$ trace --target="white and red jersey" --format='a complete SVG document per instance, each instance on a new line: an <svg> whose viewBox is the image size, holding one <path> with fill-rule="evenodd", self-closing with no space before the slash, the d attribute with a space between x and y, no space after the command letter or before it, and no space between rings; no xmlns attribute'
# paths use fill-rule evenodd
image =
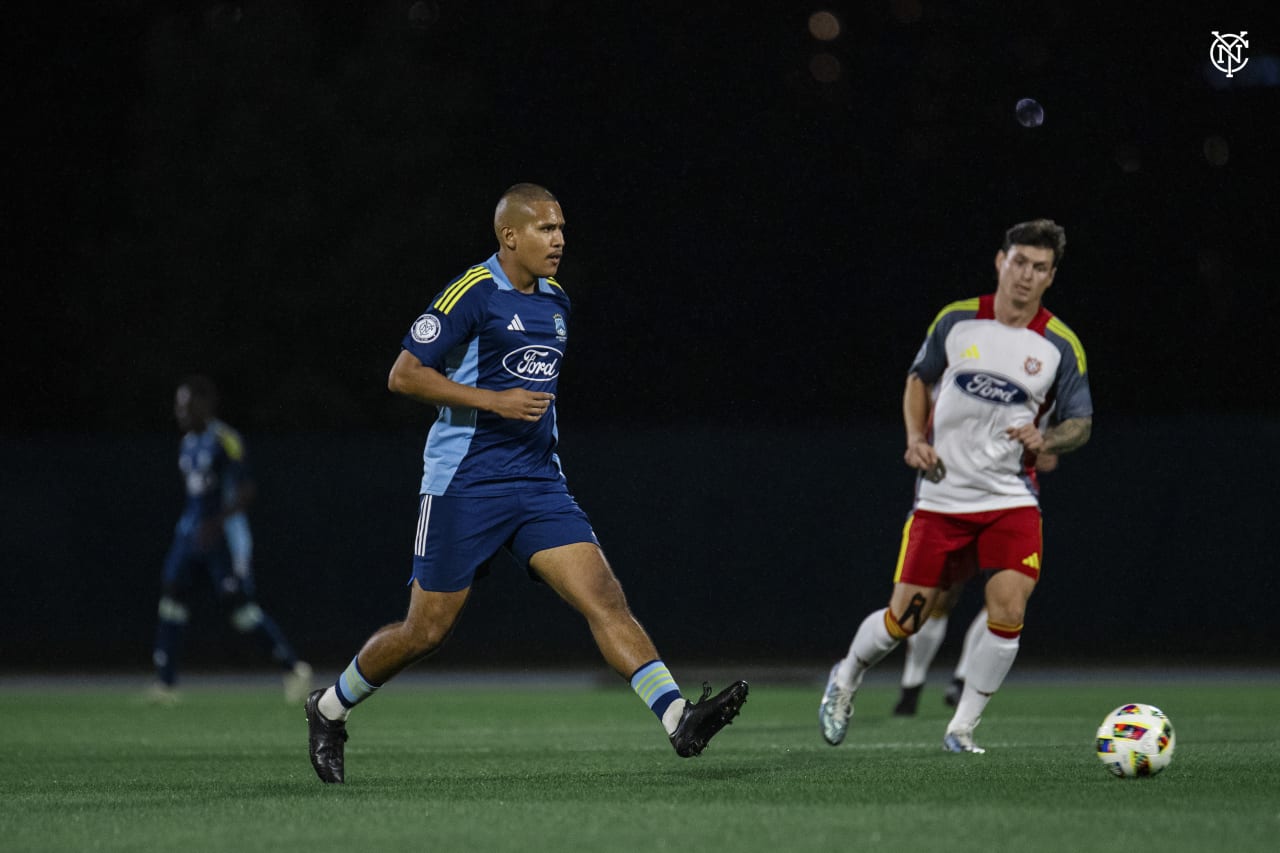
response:
<svg viewBox="0 0 1280 853"><path fill-rule="evenodd" d="M1051 423L1093 415L1085 353L1077 337L1063 322L1042 306L1027 328L1009 327L995 319L993 294L946 305L933 322L910 370L932 389L931 442L946 468L946 476L937 484L918 478L916 508L945 513L967 513L1039 505L1033 459L1026 457L1022 444L1004 434L1007 428L1034 422L1043 429L1047 414Z"/></svg>

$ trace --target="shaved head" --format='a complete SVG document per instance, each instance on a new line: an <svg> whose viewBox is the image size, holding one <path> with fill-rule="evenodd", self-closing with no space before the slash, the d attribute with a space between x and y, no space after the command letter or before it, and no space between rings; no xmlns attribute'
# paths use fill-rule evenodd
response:
<svg viewBox="0 0 1280 853"><path fill-rule="evenodd" d="M547 189L539 185L531 183L518 183L507 189L501 197L495 209L494 220L495 231L500 237L503 227L518 228L534 215L533 206L538 203L547 202L558 204L558 199Z"/></svg>

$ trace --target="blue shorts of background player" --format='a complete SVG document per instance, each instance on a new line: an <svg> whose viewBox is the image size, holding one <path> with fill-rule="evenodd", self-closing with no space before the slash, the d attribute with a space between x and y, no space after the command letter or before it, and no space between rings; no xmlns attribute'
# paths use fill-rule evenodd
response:
<svg viewBox="0 0 1280 853"><path fill-rule="evenodd" d="M518 493L496 496L468 497L421 495L411 581L416 581L425 591L452 592L470 587L475 578L486 576L491 560L503 548L528 572L530 558L539 551L580 542L599 544L587 516L562 484L550 484L544 489L525 489Z"/></svg>
<svg viewBox="0 0 1280 853"><path fill-rule="evenodd" d="M195 532L185 532L180 528L165 558L162 575L162 586L166 591L182 593L189 589L193 581L193 573L203 570L212 584L215 593L221 601L229 601L238 595L251 600L255 594L252 575L247 556L233 561L231 548L225 539L220 539L207 547L201 547ZM233 572L233 563L238 564Z"/></svg>

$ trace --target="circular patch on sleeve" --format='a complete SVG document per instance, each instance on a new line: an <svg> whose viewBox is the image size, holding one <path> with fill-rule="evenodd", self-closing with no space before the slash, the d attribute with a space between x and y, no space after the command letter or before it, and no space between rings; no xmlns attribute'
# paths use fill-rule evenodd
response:
<svg viewBox="0 0 1280 853"><path fill-rule="evenodd" d="M425 344L434 341L439 335L441 331L441 323L436 316L429 314L424 314L416 320L411 329L411 337L417 342Z"/></svg>

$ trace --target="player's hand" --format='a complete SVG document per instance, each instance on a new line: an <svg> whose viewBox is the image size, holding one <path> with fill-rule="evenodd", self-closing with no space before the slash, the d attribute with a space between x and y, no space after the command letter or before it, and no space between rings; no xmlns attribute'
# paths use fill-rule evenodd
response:
<svg viewBox="0 0 1280 853"><path fill-rule="evenodd" d="M495 392L495 403L489 409L503 418L535 422L549 411L555 396L549 393L528 391L522 388L513 388Z"/></svg>
<svg viewBox="0 0 1280 853"><path fill-rule="evenodd" d="M1018 426L1006 428L1005 432L1007 437L1020 442L1026 450L1033 454L1038 454L1043 451L1045 444L1044 436L1034 423L1028 423Z"/></svg>
<svg viewBox="0 0 1280 853"><path fill-rule="evenodd" d="M904 461L909 466L924 473L925 477L932 482L939 482L945 475L945 468L940 458L933 447L925 439L918 439L909 443L904 455Z"/></svg>

